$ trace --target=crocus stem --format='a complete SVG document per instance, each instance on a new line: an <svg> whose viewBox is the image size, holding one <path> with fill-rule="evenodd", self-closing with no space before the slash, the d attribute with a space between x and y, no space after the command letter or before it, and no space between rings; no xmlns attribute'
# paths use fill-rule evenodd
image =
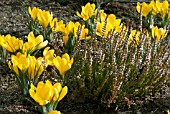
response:
<svg viewBox="0 0 170 114"><path fill-rule="evenodd" d="M41 107L43 108L43 114L48 114L46 107L46 106Z"/></svg>

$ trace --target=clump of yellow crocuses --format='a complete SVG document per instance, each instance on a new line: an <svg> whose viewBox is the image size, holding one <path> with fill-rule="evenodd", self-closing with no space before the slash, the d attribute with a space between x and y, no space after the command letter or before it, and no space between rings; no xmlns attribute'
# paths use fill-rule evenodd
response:
<svg viewBox="0 0 170 114"><path fill-rule="evenodd" d="M115 31L116 32L120 32L120 28L121 30L120 25L121 21L120 19L116 19L116 16L113 14L111 14L107 16L108 15L104 13L104 10L101 10L100 13L100 20L101 21L97 22L97 26L96 29L97 29L96 33L97 35L102 37L107 38L109 34L113 34L111 32Z"/></svg>
<svg viewBox="0 0 170 114"><path fill-rule="evenodd" d="M40 57L37 59L33 56L28 55L24 54L21 54L19 51L16 55L12 55L11 57L11 61L8 62L8 64L11 70L12 69L15 73L15 77L18 84L22 91L24 95L28 94L28 91L30 83L35 83L33 84L37 83L38 79L38 78L42 73L44 70L43 61L42 57Z"/></svg>
<svg viewBox="0 0 170 114"><path fill-rule="evenodd" d="M9 34L5 36L4 35L0 35L0 44L2 47L10 52L14 53L14 52L18 51L23 44L23 40L21 40L15 37L16 36L12 36Z"/></svg>
<svg viewBox="0 0 170 114"><path fill-rule="evenodd" d="M42 26L45 30L53 18L53 16L49 11L43 10L40 9L35 7L31 9L29 6L28 11L29 15L30 14L32 19L34 20L32 21L36 21L37 20L38 21L41 26L42 24Z"/></svg>
<svg viewBox="0 0 170 114"><path fill-rule="evenodd" d="M138 1L136 8L139 14L141 11L142 15L142 16L146 17L150 25L150 30L154 24L154 18L158 15L162 18L162 22L161 24L163 28L166 26L169 18L169 4L167 0L165 0L161 2L159 1L161 0L155 0L157 1L151 0L150 4L144 3L146 2L140 3Z"/></svg>
<svg viewBox="0 0 170 114"><path fill-rule="evenodd" d="M169 12L169 5L167 0L165 0L162 2L158 1L160 0L153 1L155 0L151 0L150 4L144 3L146 2L140 3L138 1L136 8L139 14L141 9L143 11L141 11L143 16L146 17L151 11L153 15L155 15L160 14L163 19Z"/></svg>
<svg viewBox="0 0 170 114"><path fill-rule="evenodd" d="M41 113L46 114L60 114L60 111L56 111L56 109L58 102L64 98L68 91L67 85L62 88L61 84L58 82L53 85L52 84L48 79L45 83L41 81L39 82L38 83L37 87L36 87L32 84L31 83L31 88L29 90L30 96L38 103L39 103L40 106L42 106L42 110L43 112Z"/></svg>
<svg viewBox="0 0 170 114"><path fill-rule="evenodd" d="M27 22L28 27L30 30L31 31L32 31L37 34L42 34L44 38L50 40L48 41L52 41L53 34L52 36L51 32L52 34L52 29L54 29L49 27L49 26L52 20L53 20L53 16L52 13L49 12L49 11L38 9L40 8L33 7L32 10L29 6L28 11L28 12L30 16L30 18L28 18L28 24Z"/></svg>

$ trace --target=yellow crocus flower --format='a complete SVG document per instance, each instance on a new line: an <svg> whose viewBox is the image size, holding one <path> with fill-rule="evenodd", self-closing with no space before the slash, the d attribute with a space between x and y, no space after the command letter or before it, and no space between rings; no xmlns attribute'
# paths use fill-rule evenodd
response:
<svg viewBox="0 0 170 114"><path fill-rule="evenodd" d="M4 35L0 35L0 45L4 48L10 52L15 52L20 49L20 48L23 44L23 40L20 40L14 36L12 36L9 34L5 36Z"/></svg>
<svg viewBox="0 0 170 114"><path fill-rule="evenodd" d="M54 102L58 100L60 92L61 92L62 88L61 84L59 83L55 83L53 86L55 94L53 100Z"/></svg>
<svg viewBox="0 0 170 114"><path fill-rule="evenodd" d="M79 22L73 23L75 22L70 21L65 28L63 34L64 32L63 40L66 45L67 43L69 38L69 34L72 33L74 37L75 36L77 39L77 32L79 27L81 27L81 24Z"/></svg>
<svg viewBox="0 0 170 114"><path fill-rule="evenodd" d="M81 15L77 10L76 14L80 17L83 18L84 21L86 21L90 18L95 14L95 4L94 3L92 4L88 3L84 6L82 6L82 10Z"/></svg>
<svg viewBox="0 0 170 114"><path fill-rule="evenodd" d="M50 23L50 28L51 26L53 33L54 31L59 32L59 31L64 32L65 24L63 24L63 20L60 20L59 23L57 18L54 18Z"/></svg>
<svg viewBox="0 0 170 114"><path fill-rule="evenodd" d="M55 83L53 86L55 94L53 100L55 103L57 101L58 102L63 99L66 94L67 94L68 90L67 86L64 86L63 89L60 83Z"/></svg>
<svg viewBox="0 0 170 114"><path fill-rule="evenodd" d="M37 88L32 84L31 83L31 88L29 90L30 95L35 101L39 103L39 105L43 106L49 103L50 103L50 102L52 99L54 95L54 91L53 86L49 80L47 80L46 83L43 83L42 81L38 83Z"/></svg>
<svg viewBox="0 0 170 114"><path fill-rule="evenodd" d="M63 40L65 44L67 44L69 36L68 35L72 32L73 33L74 24L71 20L64 29L64 30L63 34L64 32Z"/></svg>
<svg viewBox="0 0 170 114"><path fill-rule="evenodd" d="M169 8L168 10L169 6L168 2L169 1L165 0L161 3L160 9L160 13L162 18L163 18L167 15L165 14L168 14Z"/></svg>
<svg viewBox="0 0 170 114"><path fill-rule="evenodd" d="M168 19L170 19L170 11L168 14Z"/></svg>
<svg viewBox="0 0 170 114"><path fill-rule="evenodd" d="M80 37L80 40L82 40L86 39L87 40L91 38L90 36L87 36L88 32L88 29L84 27L86 26L84 25L82 25Z"/></svg>
<svg viewBox="0 0 170 114"><path fill-rule="evenodd" d="M67 93L68 91L68 89L66 85L64 88L63 87L59 96L58 101L62 100Z"/></svg>
<svg viewBox="0 0 170 114"><path fill-rule="evenodd" d="M61 112L56 110L53 110L48 113L49 114L61 114Z"/></svg>
<svg viewBox="0 0 170 114"><path fill-rule="evenodd" d="M158 0L156 2L152 0L150 3L153 9L152 13L153 15L157 15L159 12L161 16L163 19L168 12L169 5L167 0L165 0L162 2L161 2Z"/></svg>
<svg viewBox="0 0 170 114"><path fill-rule="evenodd" d="M105 20L107 16L106 12L105 14L104 11L105 10L100 10L100 22L106 21Z"/></svg>
<svg viewBox="0 0 170 114"><path fill-rule="evenodd" d="M42 35L40 35L36 37L34 36L33 32L30 32L28 35L28 42L26 42L23 44L22 51L24 53L28 51L34 52L32 51L39 49L40 49L44 47L48 44L48 43L47 39L46 41L43 41L44 39Z"/></svg>
<svg viewBox="0 0 170 114"><path fill-rule="evenodd" d="M28 56L28 57L30 60L30 64L28 68L28 76L31 80L32 79L36 76L37 79L40 75L41 75L44 70L43 64L43 60L42 57L40 57L37 59L33 56Z"/></svg>
<svg viewBox="0 0 170 114"><path fill-rule="evenodd" d="M13 67L9 66L17 73L15 74L19 74L17 68L21 70L20 71L24 73L28 68L30 64L30 60L25 54L21 54L19 51L16 55L17 56L13 55L11 57L11 61L13 65Z"/></svg>
<svg viewBox="0 0 170 114"><path fill-rule="evenodd" d="M114 14L110 14L110 16L109 14L106 20L106 24L105 26L105 21L99 22L98 22L96 27L97 31L96 34L99 36L104 36L102 37L107 38L109 34L109 32L110 32L114 30L116 32L120 32L121 28L120 26L121 20L120 19L116 19L116 16Z"/></svg>
<svg viewBox="0 0 170 114"><path fill-rule="evenodd" d="M159 28L157 26L153 26L155 27L152 27L152 38L154 38L157 42L164 38L166 35L166 30L162 28L157 29Z"/></svg>
<svg viewBox="0 0 170 114"><path fill-rule="evenodd" d="M53 66L53 60L55 57L54 58L55 54L54 56L54 50L53 49L49 50L50 48L51 47L46 47L43 52L43 55L45 59L46 65L46 66L51 65Z"/></svg>
<svg viewBox="0 0 170 114"><path fill-rule="evenodd" d="M40 25L42 25L43 28L46 29L48 25L51 21L53 17L50 13L51 12L47 11L43 10L44 11L39 11L37 15L37 18Z"/></svg>
<svg viewBox="0 0 170 114"><path fill-rule="evenodd" d="M32 10L29 6L28 8L28 12L31 16L31 17L33 20L34 22L36 20L38 12L41 11L39 8L33 7Z"/></svg>
<svg viewBox="0 0 170 114"><path fill-rule="evenodd" d="M142 16L146 17L152 10L152 5L150 4L146 4L144 1L142 4L139 2L137 2L137 4L136 8L139 14L141 10L142 10ZM141 8L142 6L142 9Z"/></svg>
<svg viewBox="0 0 170 114"><path fill-rule="evenodd" d="M33 84L31 84L31 88L29 90L30 96L37 102L42 106L43 106L49 103L53 103L52 104L57 101L58 102L67 94L68 90L67 86L65 86L62 88L61 84L58 82L53 85L52 84L48 79L46 82L47 83L43 83L41 80L38 84L36 88Z"/></svg>
<svg viewBox="0 0 170 114"><path fill-rule="evenodd" d="M69 70L71 67L73 63L73 57L71 60L70 57L66 52L62 57L62 58L59 56L57 56L57 57L53 59L53 62L55 66L59 71L62 76L64 76L65 72Z"/></svg>

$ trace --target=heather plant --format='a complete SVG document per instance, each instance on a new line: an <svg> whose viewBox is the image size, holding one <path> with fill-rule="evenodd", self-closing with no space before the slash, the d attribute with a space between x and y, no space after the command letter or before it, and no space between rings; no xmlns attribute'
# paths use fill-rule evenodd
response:
<svg viewBox="0 0 170 114"><path fill-rule="evenodd" d="M159 28L149 21L148 24L152 26L146 30L141 27L140 30L136 30L129 26L121 25L121 20L116 18L114 14L107 15L103 10L99 10L96 17L94 18L96 25L89 41L81 41L77 43L76 47L77 51L75 52L74 59L75 61L72 69L69 73L70 80L68 80L67 84L72 92L73 98L74 100L79 98L84 100L89 98L103 103L109 106L113 103L119 104L122 103L129 103L129 101L134 102L136 98L141 98L147 95L153 95L164 87L169 81L169 71L170 67L169 62L169 41L166 27L162 25L162 28ZM144 7L145 12L140 14L146 16L149 14L150 10ZM83 18L85 22L83 12L81 16L78 12L79 17ZM82 7L82 13L85 8L86 7ZM146 7L153 8L150 5ZM141 19L141 24L142 26L142 17Z"/></svg>
<svg viewBox="0 0 170 114"><path fill-rule="evenodd" d="M78 96L74 98L84 98L84 100L88 98L101 101L101 102L106 103L109 107L113 103L119 103L123 102L127 100L133 100L138 97L141 98L145 95L153 94L161 89L165 84L169 82L169 54L168 45L165 46L164 44L168 44L168 40L164 39L158 42L151 43L151 40L143 33L140 34L141 36L138 46L134 39L129 45L128 40L130 32L126 30L125 32L121 31L121 34L114 34L107 39L102 39L99 41L94 39L89 42L84 46L82 46L81 50L75 55L74 59L75 61L72 69L69 73L71 80L68 84L73 93ZM125 35L125 40L122 40L123 35Z"/></svg>

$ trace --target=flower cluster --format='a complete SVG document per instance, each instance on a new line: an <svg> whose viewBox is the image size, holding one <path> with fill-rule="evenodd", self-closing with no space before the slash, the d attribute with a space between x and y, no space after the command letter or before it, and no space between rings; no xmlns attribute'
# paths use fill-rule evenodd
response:
<svg viewBox="0 0 170 114"><path fill-rule="evenodd" d="M35 51L45 47L45 45L46 47L48 43L47 39L46 41L42 41L44 40L42 35L40 35L36 37L34 36L33 32L30 32L28 35L28 41L24 43L24 41L19 39L19 38L14 37L16 36L12 36L9 34L5 36L3 35L0 36L0 45L4 48L10 52L14 53L18 51L20 51L22 53L29 54L33 54Z"/></svg>
<svg viewBox="0 0 170 114"><path fill-rule="evenodd" d="M121 20L120 19L116 19L116 17L114 14L106 15L108 14L104 13L104 10L101 10L99 14L100 16L100 20L101 21L97 22L97 29L96 27L97 31L96 34L99 36L106 38L107 38L108 35L113 33L114 31L116 32L120 32L121 28L120 27Z"/></svg>
<svg viewBox="0 0 170 114"><path fill-rule="evenodd" d="M8 62L10 68L15 72L17 81L24 94L27 94L28 92L29 87L32 79L34 84L35 83L38 81L38 77L41 75L44 70L43 61L42 57L40 57L37 59L33 56L22 54L19 51L16 55L12 55L11 57L11 61L9 61L9 64Z"/></svg>
<svg viewBox="0 0 170 114"><path fill-rule="evenodd" d="M158 0L155 1L153 0L149 3L151 4L146 4L144 1L142 4L138 2L136 8L139 14L141 11L142 15L142 16L146 17L148 22L149 22L150 26L150 30L153 27L154 23L154 18L159 17L157 16L161 17L162 20L161 25L163 28L166 27L168 20L169 19L170 19L169 5L167 0L165 0L162 2L161 2Z"/></svg>
<svg viewBox="0 0 170 114"><path fill-rule="evenodd" d="M48 11L44 10L42 10L38 8L35 7L31 9L29 6L28 11L34 21L37 20L38 20L39 24L42 25L42 26L45 30L53 18L52 14Z"/></svg>
<svg viewBox="0 0 170 114"><path fill-rule="evenodd" d="M153 1L155 0L151 0L150 4L148 4L144 2L142 4L138 2L136 8L139 13L140 13L141 10L143 16L146 17L151 11L152 15L155 15L160 14L163 19L164 17L170 15L169 9L169 5L167 0L165 0L162 2L158 1L160 0Z"/></svg>
<svg viewBox="0 0 170 114"><path fill-rule="evenodd" d="M4 35L0 35L0 46L1 46L10 52L15 52L21 48L23 44L23 40L20 40L14 36L12 36L9 34L5 36Z"/></svg>

